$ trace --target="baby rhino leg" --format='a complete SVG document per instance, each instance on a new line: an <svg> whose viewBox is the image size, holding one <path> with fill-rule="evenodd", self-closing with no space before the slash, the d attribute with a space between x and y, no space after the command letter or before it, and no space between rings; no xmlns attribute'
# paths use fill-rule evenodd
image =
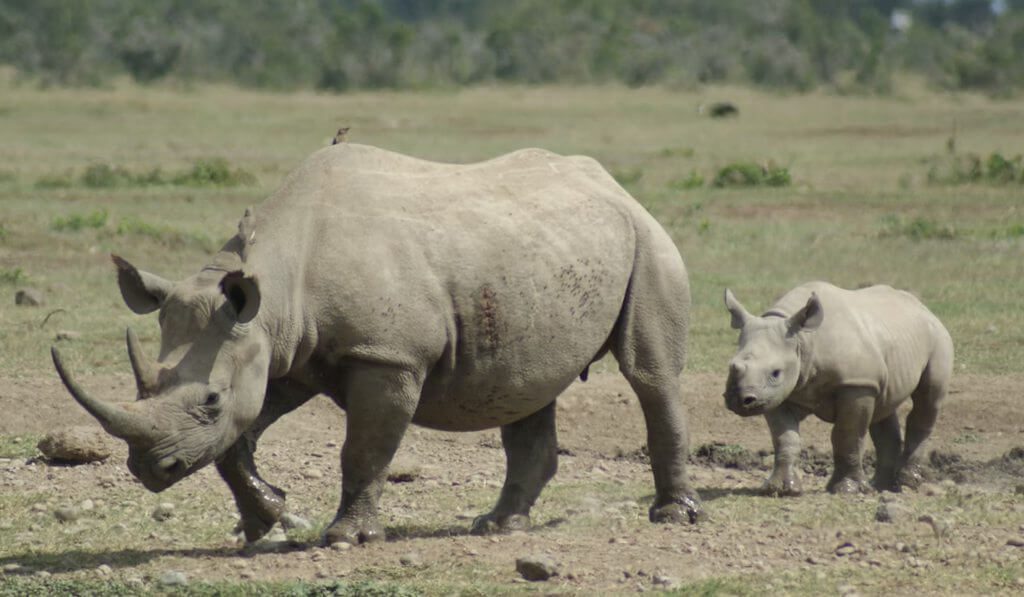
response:
<svg viewBox="0 0 1024 597"><path fill-rule="evenodd" d="M761 492L766 495L775 496L794 496L802 494L802 486L797 470L799 463L801 444L799 426L804 414L785 403L765 415L771 434L774 451L774 466L771 474L762 487Z"/></svg>
<svg viewBox="0 0 1024 597"><path fill-rule="evenodd" d="M862 465L862 456L864 439L867 434L874 410L875 398L874 391L864 388L843 388L836 394L836 409L835 422L832 433L834 472L825 488L831 493L858 493L866 490Z"/></svg>

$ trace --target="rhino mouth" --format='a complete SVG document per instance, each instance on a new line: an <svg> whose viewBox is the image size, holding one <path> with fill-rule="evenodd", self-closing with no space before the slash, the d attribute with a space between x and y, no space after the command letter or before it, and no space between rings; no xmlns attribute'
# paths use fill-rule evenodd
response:
<svg viewBox="0 0 1024 597"><path fill-rule="evenodd" d="M760 415L764 414L768 409L766 401L760 398L755 394L748 392L743 392L738 389L729 388L723 395L726 407L735 414L745 417Z"/></svg>

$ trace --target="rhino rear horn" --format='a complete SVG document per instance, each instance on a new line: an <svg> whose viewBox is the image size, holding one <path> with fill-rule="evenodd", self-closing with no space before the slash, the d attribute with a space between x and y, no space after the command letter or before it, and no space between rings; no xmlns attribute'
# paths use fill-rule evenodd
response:
<svg viewBox="0 0 1024 597"><path fill-rule="evenodd" d="M51 355L56 369L63 383L76 401L97 420L108 433L131 443L140 444L149 443L152 437L151 427L140 414L130 412L120 406L109 404L91 397L76 383L67 370L57 348L51 346Z"/></svg>
<svg viewBox="0 0 1024 597"><path fill-rule="evenodd" d="M130 327L126 331L126 342L128 355L136 381L139 398L147 398L155 394L158 386L159 370L155 365L145 354L142 349L138 337Z"/></svg>

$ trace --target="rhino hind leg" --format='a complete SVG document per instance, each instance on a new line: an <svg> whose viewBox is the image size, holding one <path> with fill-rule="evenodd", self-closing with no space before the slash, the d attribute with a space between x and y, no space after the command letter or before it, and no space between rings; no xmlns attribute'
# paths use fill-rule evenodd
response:
<svg viewBox="0 0 1024 597"><path fill-rule="evenodd" d="M399 368L367 365L348 372L344 393L347 414L346 437L341 454L342 483L341 502L334 520L325 531L322 539L326 545L343 542L357 544L383 540L387 537L377 514L378 501L386 483L387 469L411 421L422 386L422 376Z"/></svg>
<svg viewBox="0 0 1024 597"><path fill-rule="evenodd" d="M612 335L611 349L619 364L620 371L637 394L646 423L647 439L655 485L656 496L649 512L650 522L695 523L703 516L699 495L690 485L686 467L689 447L688 420L680 389L680 376L684 366L689 319L690 297L687 275L682 260L671 256L676 251L668 237L638 231L638 241L641 245L621 312Z"/></svg>
<svg viewBox="0 0 1024 597"><path fill-rule="evenodd" d="M898 474L901 460L902 444L899 419L895 412L888 417L870 425L869 430L876 453L876 463L875 472L872 482L873 487L880 491L899 491Z"/></svg>
<svg viewBox="0 0 1024 597"><path fill-rule="evenodd" d="M241 516L237 530L244 532L247 542L253 542L264 536L279 521L285 510L285 491L263 480L257 472L254 459L257 441L264 431L278 419L307 402L314 394L309 392L271 382L260 414L254 424L225 453L216 463L218 472L232 492Z"/></svg>
<svg viewBox="0 0 1024 597"><path fill-rule="evenodd" d="M506 478L498 502L492 511L475 519L471 528L474 534L485 534L527 529L530 525L529 511L545 485L557 472L557 438L555 420L555 401L540 410L520 420L501 427L501 435L507 462Z"/></svg>
<svg viewBox="0 0 1024 597"><path fill-rule="evenodd" d="M948 371L951 367L951 357L950 364L937 367L934 359L926 370L919 385L912 394L913 405L907 417L905 439L898 480L902 486L915 488L925 479L920 464L920 456L924 451L923 446L933 430L939 412L939 408L947 393Z"/></svg>

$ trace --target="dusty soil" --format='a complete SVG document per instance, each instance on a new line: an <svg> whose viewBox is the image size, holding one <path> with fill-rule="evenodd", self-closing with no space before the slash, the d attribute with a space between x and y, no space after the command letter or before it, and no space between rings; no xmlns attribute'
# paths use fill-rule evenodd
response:
<svg viewBox="0 0 1024 597"><path fill-rule="evenodd" d="M725 575L816 574L830 593L846 572L876 568L887 572L886 590L912 591L916 580L934 567L961 567L966 571L1021 561L1024 549L1005 546L1009 537L1024 537L1024 497L1013 494L1024 480L1024 419L1017 400L1024 376L958 376L933 436L935 482L926 491L892 496L915 512L907 520L885 525L872 520L880 495L835 497L822 493L830 463L829 425L812 419L803 424L806 496L779 500L752 495L767 473L771 444L762 418L740 419L721 405L721 379L711 375L688 375L685 393L691 415L692 477L705 502L709 520L695 526L653 526L645 518L654 489L645 456L643 420L637 402L622 377L611 373L592 373L588 382L575 384L559 401L560 470L534 510L534 531L493 537L469 536L469 522L496 498L505 469L497 430L460 435L413 428L400 449L401 466L412 471L386 489L381 506L389 541L343 551L317 547L314 530L278 550L242 550L229 533L234 509L229 494L210 466L158 497L147 493L124 469L125 447L119 444L112 458L101 464L62 468L20 459L0 460L0 492L35 496L25 503L42 502L35 526L23 533L2 520L20 513L0 512L1 563L20 564L26 572L43 569L55 575L94 575L98 566L109 563L115 577L153 579L166 569L184 570L190 578L206 580L364 578L367 574L396 579L462 577L466 580L518 587L515 558L532 554L550 554L561 564L562 575L548 582L548 590L619 591L659 588L655 574L682 585ZM290 509L321 527L334 514L338 492L338 448L344 440L344 414L320 397L270 428L256 457L266 479L287 489ZM52 377L0 380L0 435L41 434L56 425L93 424ZM110 549L109 539L53 546L33 535L48 536L49 509L94 499L105 514L89 519L74 537L124 535L124 549ZM178 503L178 526L134 523L130 514L164 501ZM83 377L82 384L93 392L128 398L133 392L128 375ZM213 499L217 505L201 538L187 523L190 503ZM1006 496L989 523L981 524L967 512L971 500L992 496ZM952 522L945 536L917 519L925 510ZM994 591L1013 589L1014 577L1005 585L991 585ZM836 550L848 541L855 547L838 556ZM407 554L415 554L411 566L398 563ZM856 589L872 593L870 581ZM846 509L861 515L836 515Z"/></svg>

